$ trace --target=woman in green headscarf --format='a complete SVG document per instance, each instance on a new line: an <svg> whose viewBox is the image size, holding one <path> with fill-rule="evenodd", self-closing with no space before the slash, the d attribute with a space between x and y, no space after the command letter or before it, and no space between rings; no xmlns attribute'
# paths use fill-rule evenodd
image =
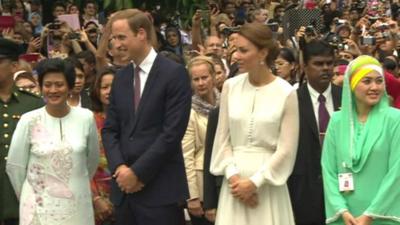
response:
<svg viewBox="0 0 400 225"><path fill-rule="evenodd" d="M365 225L385 225L400 224L400 110L389 107L388 98L386 93L382 68L377 60L369 56L360 56L351 62L346 70L343 89L341 110L332 115L324 141L322 160L323 176L325 197L326 219L326 224Z"/></svg>

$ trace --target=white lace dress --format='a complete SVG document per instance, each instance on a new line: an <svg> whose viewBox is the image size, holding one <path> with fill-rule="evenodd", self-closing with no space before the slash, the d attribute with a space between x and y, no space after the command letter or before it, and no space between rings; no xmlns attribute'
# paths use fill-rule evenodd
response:
<svg viewBox="0 0 400 225"><path fill-rule="evenodd" d="M44 107L24 114L21 118L13 135L6 168L12 184L20 201L20 225L94 225L94 219L90 186L89 182L97 167L99 155L98 141L95 122L92 112L86 109L71 107L69 114L62 118L57 118L50 116Z"/></svg>
<svg viewBox="0 0 400 225"><path fill-rule="evenodd" d="M210 170L213 174L225 176L221 189L216 220L216 225L293 225L294 221L290 199L286 184L286 180L291 173L295 162L299 129L298 106L296 91L290 84L278 77L270 83L260 87L256 87L250 84L247 73L225 81L221 97L219 120L214 143L211 161ZM239 200L234 198L228 185L228 178L236 173L242 177L246 177L253 181L257 187L258 205L255 209L248 207Z"/></svg>

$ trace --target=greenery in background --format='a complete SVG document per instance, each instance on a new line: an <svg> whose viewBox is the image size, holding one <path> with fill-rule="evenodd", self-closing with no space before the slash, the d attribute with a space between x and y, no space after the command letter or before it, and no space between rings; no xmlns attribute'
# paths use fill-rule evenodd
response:
<svg viewBox="0 0 400 225"><path fill-rule="evenodd" d="M103 0L103 9L118 10L135 7L138 8L145 9L149 11L156 11L165 18L174 18L181 27L185 27L190 22L193 15L196 9L206 9L207 4L207 0L144 0ZM159 11L157 9L159 5Z"/></svg>

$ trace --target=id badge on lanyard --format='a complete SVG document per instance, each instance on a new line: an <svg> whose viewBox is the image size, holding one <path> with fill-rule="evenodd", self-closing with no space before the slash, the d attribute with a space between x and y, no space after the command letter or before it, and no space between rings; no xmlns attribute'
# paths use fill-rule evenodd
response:
<svg viewBox="0 0 400 225"><path fill-rule="evenodd" d="M353 174L351 173L339 173L338 177L339 183L339 188L340 192L345 192L354 191L354 183Z"/></svg>

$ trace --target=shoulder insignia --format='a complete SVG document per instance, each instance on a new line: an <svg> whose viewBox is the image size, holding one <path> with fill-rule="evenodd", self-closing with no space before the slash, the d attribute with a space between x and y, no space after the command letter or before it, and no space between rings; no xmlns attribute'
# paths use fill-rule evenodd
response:
<svg viewBox="0 0 400 225"><path fill-rule="evenodd" d="M32 91L31 89L19 88L19 91L25 94L26 94L36 97L41 98L41 96L39 92Z"/></svg>

